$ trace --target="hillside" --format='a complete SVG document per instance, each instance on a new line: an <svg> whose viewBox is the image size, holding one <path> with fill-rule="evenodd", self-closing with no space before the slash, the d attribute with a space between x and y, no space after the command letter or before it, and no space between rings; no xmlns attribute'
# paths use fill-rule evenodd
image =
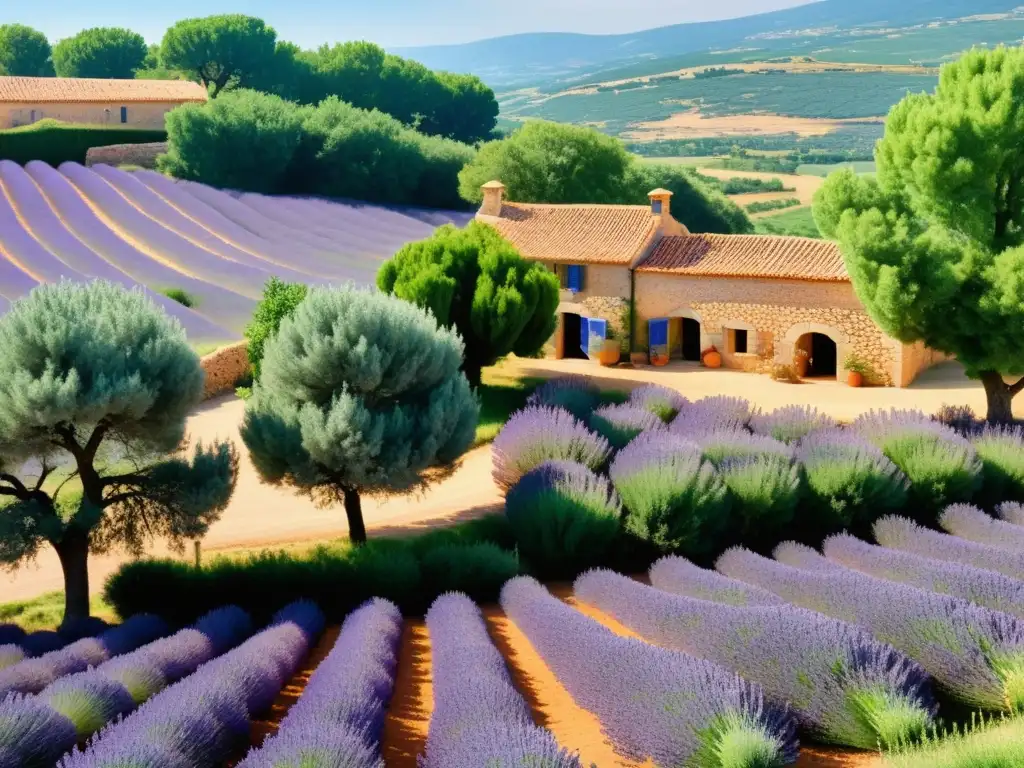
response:
<svg viewBox="0 0 1024 768"><path fill-rule="evenodd" d="M822 0L804 6L730 20L675 25L622 35L590 35L555 33L528 34L500 37L461 45L435 46L399 49L395 52L422 62L429 67L481 75L493 88L506 89L534 85L547 81L578 79L632 64L688 54L741 47L778 48L797 37L825 38L841 30L860 28L865 32L880 32L885 28L906 28L942 20L1012 12L1019 4L1019 0L866 0L857 3L846 0Z"/></svg>

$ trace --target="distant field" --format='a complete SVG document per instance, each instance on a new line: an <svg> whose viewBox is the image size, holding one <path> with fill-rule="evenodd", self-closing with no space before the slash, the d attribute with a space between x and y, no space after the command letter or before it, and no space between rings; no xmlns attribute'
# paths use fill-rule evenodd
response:
<svg viewBox="0 0 1024 768"><path fill-rule="evenodd" d="M852 168L857 174L868 173L875 173L876 167L874 161L858 161L852 162L833 164L805 164L798 166L797 171L799 175L811 175L825 177L831 173L842 168Z"/></svg>
<svg viewBox="0 0 1024 768"><path fill-rule="evenodd" d="M821 239L821 235L814 221L810 206L785 211L776 215L766 216L755 220L756 233L807 237Z"/></svg>

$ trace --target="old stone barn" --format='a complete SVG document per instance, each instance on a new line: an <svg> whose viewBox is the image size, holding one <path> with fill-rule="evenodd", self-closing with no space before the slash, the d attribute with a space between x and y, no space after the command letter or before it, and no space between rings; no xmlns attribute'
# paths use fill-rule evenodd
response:
<svg viewBox="0 0 1024 768"><path fill-rule="evenodd" d="M671 215L671 191L651 191L649 206L522 204L504 200L504 185L492 181L483 187L484 201L477 216L515 244L526 258L546 263L560 277L562 288L558 327L552 346L556 357L585 357L592 353L593 335L626 335L633 316L632 349L677 360L698 362L703 352L713 345L721 354L724 367L749 371L761 369L766 362L792 364L801 349L808 362L808 377L845 379L844 362L852 355L868 363L875 383L906 387L919 372L944 358L920 344L908 345L889 337L874 323L855 294L838 246L828 241L783 236L692 234Z"/></svg>

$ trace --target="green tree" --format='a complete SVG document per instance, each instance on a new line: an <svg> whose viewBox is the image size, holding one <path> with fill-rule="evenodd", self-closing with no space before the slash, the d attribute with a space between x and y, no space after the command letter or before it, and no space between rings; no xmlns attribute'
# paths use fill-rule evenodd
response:
<svg viewBox="0 0 1024 768"><path fill-rule="evenodd" d="M0 25L0 76L19 76L42 77L55 76L51 58L51 46L43 33L22 24Z"/></svg>
<svg viewBox="0 0 1024 768"><path fill-rule="evenodd" d="M440 228L428 239L406 245L380 269L377 280L378 289L430 310L441 325L454 328L462 338L465 346L463 369L471 385L480 385L482 367L493 365L511 352L524 357L537 355L555 331L559 289L558 278L541 264L525 260L514 247L492 228L479 222L472 222L462 230L449 225Z"/></svg>
<svg viewBox="0 0 1024 768"><path fill-rule="evenodd" d="M57 76L64 77L115 79L133 79L137 70L142 69L149 53L144 38L140 35L124 28L92 28L81 31L77 35L60 41L53 49L52 59Z"/></svg>
<svg viewBox="0 0 1024 768"><path fill-rule="evenodd" d="M889 334L906 343L921 341L962 361L969 376L980 379L987 393L989 421L1006 421L1012 417L1012 398L1024 389L1024 205L1024 48L999 48L992 51L976 50L943 67L935 93L910 95L890 111L885 134L876 149L877 177L858 177L848 170L831 175L815 197L814 216L823 234L839 241L857 294L874 320Z"/></svg>
<svg viewBox="0 0 1024 768"><path fill-rule="evenodd" d="M613 201L622 204L636 204L646 200L649 191L661 187L673 192L671 208L672 215L694 233L746 234L754 232L754 224L743 210L695 170L683 167L660 164L646 164L635 162L627 171L623 194Z"/></svg>
<svg viewBox="0 0 1024 768"><path fill-rule="evenodd" d="M203 394L203 372L180 327L140 292L130 292L114 284L98 281L85 284L63 283L40 286L0 318L0 468L0 562L12 567L32 558L45 543L54 547L64 570L66 621L89 615L88 554L120 546L138 555L149 537L164 536L175 546L203 535L229 501L234 488L238 459L230 442L184 451L185 418Z"/></svg>
<svg viewBox="0 0 1024 768"><path fill-rule="evenodd" d="M291 316L307 295L308 286L301 283L287 283L273 276L265 286L261 300L257 305L252 321L246 326L244 334L247 341L247 354L253 370L253 380L259 380L267 342L274 336L285 318Z"/></svg>
<svg viewBox="0 0 1024 768"><path fill-rule="evenodd" d="M367 540L361 505L361 494L392 494L422 488L448 471L474 440L479 406L461 370L462 345L454 331L440 328L428 312L391 296L351 288L313 289L267 344L260 377L247 404L241 434L257 470L268 483L291 485L325 505L343 501L352 542L359 544Z"/></svg>
<svg viewBox="0 0 1024 768"><path fill-rule="evenodd" d="M239 14L227 14L179 21L167 30L161 44L160 59L165 68L183 70L209 89L211 97L215 98L226 88L247 87L259 79L275 62L276 32L259 19Z"/></svg>

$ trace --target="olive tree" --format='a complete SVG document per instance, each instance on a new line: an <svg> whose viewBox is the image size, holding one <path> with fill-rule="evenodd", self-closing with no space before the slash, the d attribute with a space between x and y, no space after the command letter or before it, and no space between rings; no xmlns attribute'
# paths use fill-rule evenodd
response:
<svg viewBox="0 0 1024 768"><path fill-rule="evenodd" d="M181 20L168 29L161 43L159 58L164 67L183 71L200 82L209 90L211 98L215 98L226 88L243 87L267 72L275 62L276 32L259 19L239 14L226 14Z"/></svg>
<svg viewBox="0 0 1024 768"><path fill-rule="evenodd" d="M480 385L482 367L494 364L511 352L524 357L535 356L556 330L559 287L558 278L541 264L525 260L512 244L487 224L472 222L462 230L449 225L440 228L428 239L406 245L381 268L376 281L380 289L430 310L442 325L454 327L465 343L464 370L472 386Z"/></svg>
<svg viewBox="0 0 1024 768"><path fill-rule="evenodd" d="M975 50L943 68L935 93L910 95L892 109L876 152L877 178L856 177L850 170L831 175L815 197L814 216L822 233L839 241L855 290L874 320L889 334L905 343L920 342L958 358L970 376L981 380L988 397L988 420L1000 422L1012 419L1012 398L1024 389L1024 189L1024 144L1020 143L1024 119L1024 48L1000 48L990 51Z"/></svg>
<svg viewBox="0 0 1024 768"><path fill-rule="evenodd" d="M242 435L258 473L269 483L292 486L324 506L343 501L351 540L358 544L366 541L360 495L401 493L424 487L449 472L474 439L479 406L461 370L462 344L454 330L442 329L428 312L397 298L348 287L313 289L266 345L261 375L246 406Z"/></svg>
<svg viewBox="0 0 1024 768"><path fill-rule="evenodd" d="M151 536L165 537L179 549L186 540L201 537L227 504L235 486L237 455L230 442L185 450L185 419L203 391L203 372L180 327L142 293L101 281L86 284L64 283L41 286L14 304L0 322L0 563L13 567L31 558L47 543L57 552L64 574L66 622L89 614L88 554L120 547L139 555Z"/></svg>

